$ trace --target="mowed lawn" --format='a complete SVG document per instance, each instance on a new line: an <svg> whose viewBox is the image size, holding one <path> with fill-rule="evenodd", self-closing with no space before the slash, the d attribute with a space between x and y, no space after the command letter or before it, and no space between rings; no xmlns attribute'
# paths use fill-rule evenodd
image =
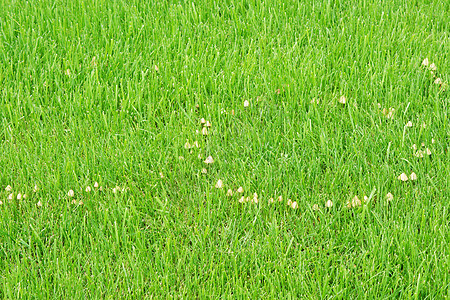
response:
<svg viewBox="0 0 450 300"><path fill-rule="evenodd" d="M450 2L442 0L383 1L369 0L245 1L1 0L0 11L0 299L75 299L214 298L261 299L305 298L310 299L450 299L450 98Z"/></svg>

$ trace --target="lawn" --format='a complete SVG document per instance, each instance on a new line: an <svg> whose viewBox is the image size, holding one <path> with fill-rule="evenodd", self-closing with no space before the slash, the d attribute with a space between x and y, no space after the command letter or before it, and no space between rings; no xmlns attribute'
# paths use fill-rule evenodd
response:
<svg viewBox="0 0 450 300"><path fill-rule="evenodd" d="M0 297L10 299L240 298L255 299L303 298L310 299L450 299L450 87L450 2L442 0L274 1L241 1L1 0L0 11Z"/></svg>

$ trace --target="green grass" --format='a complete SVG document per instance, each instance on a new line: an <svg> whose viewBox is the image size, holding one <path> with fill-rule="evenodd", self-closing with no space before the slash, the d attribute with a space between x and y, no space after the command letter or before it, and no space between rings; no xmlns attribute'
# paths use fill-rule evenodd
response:
<svg viewBox="0 0 450 300"><path fill-rule="evenodd" d="M86 0L28 1L0 0L0 223L0 298L136 298L306 298L437 299L450 298L450 152L449 102L450 58L450 2L446 1L243 1L158 1ZM370 196L369 202L359 207L346 208L354 196ZM417 173L418 180L402 182L396 178L402 173ZM206 137L201 134L201 117L213 123ZM433 153L422 158L414 157L413 145ZM259 203L239 203L240 196L250 197L257 192ZM438 68L434 73L421 65L425 57ZM393 118L387 118L381 110L395 108ZM283 202L268 203L269 198L282 195ZM298 203L296 210L287 205L288 198ZM209 154L215 159L212 165L203 162ZM220 178L224 184L222 190L214 187ZM348 101L344 106L338 102L343 94ZM199 147L184 149L186 141ZM393 193L393 201L387 202L386 193ZM241 196L235 192L241 185L245 190ZM324 207L328 199L334 203L331 208ZM228 189L235 191L232 197L225 196ZM117 185L125 191L112 192ZM92 187L98 181L103 190ZM433 83L439 76L443 85ZM28 195L17 200L17 193Z"/></svg>

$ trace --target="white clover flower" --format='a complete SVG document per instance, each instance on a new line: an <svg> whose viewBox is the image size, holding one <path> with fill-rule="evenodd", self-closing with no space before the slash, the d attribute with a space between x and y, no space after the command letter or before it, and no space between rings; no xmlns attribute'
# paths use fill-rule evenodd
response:
<svg viewBox="0 0 450 300"><path fill-rule="evenodd" d="M339 103L345 105L347 102L346 98L343 94L339 99Z"/></svg>
<svg viewBox="0 0 450 300"><path fill-rule="evenodd" d="M271 197L268 201L268 203L274 203L274 198Z"/></svg>
<svg viewBox="0 0 450 300"><path fill-rule="evenodd" d="M12 193L8 195L8 200L13 200L14 198L14 194Z"/></svg>
<svg viewBox="0 0 450 300"><path fill-rule="evenodd" d="M42 202L39 200L36 205L39 207L42 207Z"/></svg>
<svg viewBox="0 0 450 300"><path fill-rule="evenodd" d="M207 169L205 168L204 167L201 171L202 174L207 174Z"/></svg>
<svg viewBox="0 0 450 300"><path fill-rule="evenodd" d="M71 197L75 196L74 195L74 191L73 190L69 190L68 192L68 196Z"/></svg>
<svg viewBox="0 0 450 300"><path fill-rule="evenodd" d="M417 150L417 148L416 144L413 144L412 147L413 150Z"/></svg>
<svg viewBox="0 0 450 300"><path fill-rule="evenodd" d="M0 205L3 205L3 203L0 199Z"/></svg>
<svg viewBox="0 0 450 300"><path fill-rule="evenodd" d="M408 180L408 176L404 173L402 173L402 174L398 176L398 179L404 182Z"/></svg>
<svg viewBox="0 0 450 300"><path fill-rule="evenodd" d="M220 189L223 188L223 184L222 180L219 179L216 184L215 187L216 188Z"/></svg>
<svg viewBox="0 0 450 300"><path fill-rule="evenodd" d="M91 187L89 186L87 186L85 190L87 192L91 192Z"/></svg>
<svg viewBox="0 0 450 300"><path fill-rule="evenodd" d="M226 194L226 196L230 196L228 197L233 196L233 191L230 189L229 188Z"/></svg>
<svg viewBox="0 0 450 300"><path fill-rule="evenodd" d="M28 195L27 194L23 194L22 198L25 199L29 198L28 197Z"/></svg>
<svg viewBox="0 0 450 300"><path fill-rule="evenodd" d="M237 190L238 193L243 193L244 191L243 187L241 185Z"/></svg>
<svg viewBox="0 0 450 300"><path fill-rule="evenodd" d="M430 156L432 153L430 149L428 148L426 148L426 154Z"/></svg>
<svg viewBox="0 0 450 300"><path fill-rule="evenodd" d="M291 208L293 209L297 209L298 207L298 203L295 201L291 203Z"/></svg>
<svg viewBox="0 0 450 300"><path fill-rule="evenodd" d="M97 182L94 183L94 188L98 188L99 187L99 183Z"/></svg>
<svg viewBox="0 0 450 300"><path fill-rule="evenodd" d="M199 148L198 141L195 141L191 147L195 147L194 146L198 148Z"/></svg>
<svg viewBox="0 0 450 300"><path fill-rule="evenodd" d="M368 196L364 195L363 199L364 203L368 203L369 201L369 200Z"/></svg>
<svg viewBox="0 0 450 300"><path fill-rule="evenodd" d="M318 205L319 204L314 204L312 207L312 208L314 211L318 211L320 209Z"/></svg>
<svg viewBox="0 0 450 300"><path fill-rule="evenodd" d="M435 143L435 139L433 137L431 141L432 143L433 145Z"/></svg>
<svg viewBox="0 0 450 300"><path fill-rule="evenodd" d="M208 136L208 132L207 127L203 127L202 132L201 130L202 135L206 136L207 134Z"/></svg>
<svg viewBox="0 0 450 300"><path fill-rule="evenodd" d="M428 58L425 58L422 62L422 66L427 67L429 66L429 62Z"/></svg>
<svg viewBox="0 0 450 300"><path fill-rule="evenodd" d="M10 192L12 191L12 188L9 184L7 187L6 185L5 191Z"/></svg>
<svg viewBox="0 0 450 300"><path fill-rule="evenodd" d="M435 79L434 84L441 85L443 83L442 79L438 77L438 78Z"/></svg>
<svg viewBox="0 0 450 300"><path fill-rule="evenodd" d="M243 104L244 107L248 107L249 105L249 101L247 100L245 100Z"/></svg>
<svg viewBox="0 0 450 300"><path fill-rule="evenodd" d="M211 121L207 121L205 125L206 127L210 127L213 125L209 122Z"/></svg>
<svg viewBox="0 0 450 300"><path fill-rule="evenodd" d="M410 180L415 181L413 180L417 180L417 176L413 171L410 176L409 175Z"/></svg>
<svg viewBox="0 0 450 300"><path fill-rule="evenodd" d="M21 200L22 198L22 194L20 193L18 193L17 198L17 200Z"/></svg>
<svg viewBox="0 0 450 300"><path fill-rule="evenodd" d="M33 187L33 192L35 192L35 193L39 191L39 189L37 185L35 183L34 189Z"/></svg>
<svg viewBox="0 0 450 300"><path fill-rule="evenodd" d="M204 163L209 164L215 163L214 162L214 158L213 160L212 156L208 156L205 160Z"/></svg>
<svg viewBox="0 0 450 300"><path fill-rule="evenodd" d="M116 194L118 190L115 186L112 190L113 193Z"/></svg>
<svg viewBox="0 0 450 300"><path fill-rule="evenodd" d="M281 202L283 201L283 197L281 195L278 197L278 201Z"/></svg>
<svg viewBox="0 0 450 300"><path fill-rule="evenodd" d="M205 124L206 122L207 121L203 118L201 118L200 122L201 124Z"/></svg>
<svg viewBox="0 0 450 300"><path fill-rule="evenodd" d="M330 200L328 200L325 204L325 205L327 208L331 208L333 206L333 202Z"/></svg>
<svg viewBox="0 0 450 300"><path fill-rule="evenodd" d="M243 196L238 200L240 204L241 203L244 203L245 201L245 197Z"/></svg>
<svg viewBox="0 0 450 300"><path fill-rule="evenodd" d="M437 70L437 68L435 64L433 63L429 66L430 70L435 71Z"/></svg>
<svg viewBox="0 0 450 300"><path fill-rule="evenodd" d="M386 194L386 198L387 202L389 202L393 200L394 198L393 194L389 192L389 193Z"/></svg>
<svg viewBox="0 0 450 300"><path fill-rule="evenodd" d="M405 126L408 127L412 127L413 125L411 121L408 121Z"/></svg>
<svg viewBox="0 0 450 300"><path fill-rule="evenodd" d="M185 150L186 149L190 149L191 148L191 144L187 141L184 145Z"/></svg>
<svg viewBox="0 0 450 300"><path fill-rule="evenodd" d="M292 200L290 199L287 200L287 204L289 207L292 203Z"/></svg>

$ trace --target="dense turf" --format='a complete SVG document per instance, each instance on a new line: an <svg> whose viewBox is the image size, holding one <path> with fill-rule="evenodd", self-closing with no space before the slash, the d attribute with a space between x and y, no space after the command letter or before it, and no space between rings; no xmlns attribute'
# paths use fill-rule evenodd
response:
<svg viewBox="0 0 450 300"><path fill-rule="evenodd" d="M0 0L0 186L0 298L136 298L149 297L220 298L428 298L450 298L450 152L449 102L450 38L450 1L264 1L154 1L86 0L26 1ZM404 182L398 179L403 172L410 178ZM211 127L202 125L201 119L211 122ZM209 155L215 162L204 163ZM223 188L215 188L220 178ZM230 188L234 196L225 195Z"/></svg>

